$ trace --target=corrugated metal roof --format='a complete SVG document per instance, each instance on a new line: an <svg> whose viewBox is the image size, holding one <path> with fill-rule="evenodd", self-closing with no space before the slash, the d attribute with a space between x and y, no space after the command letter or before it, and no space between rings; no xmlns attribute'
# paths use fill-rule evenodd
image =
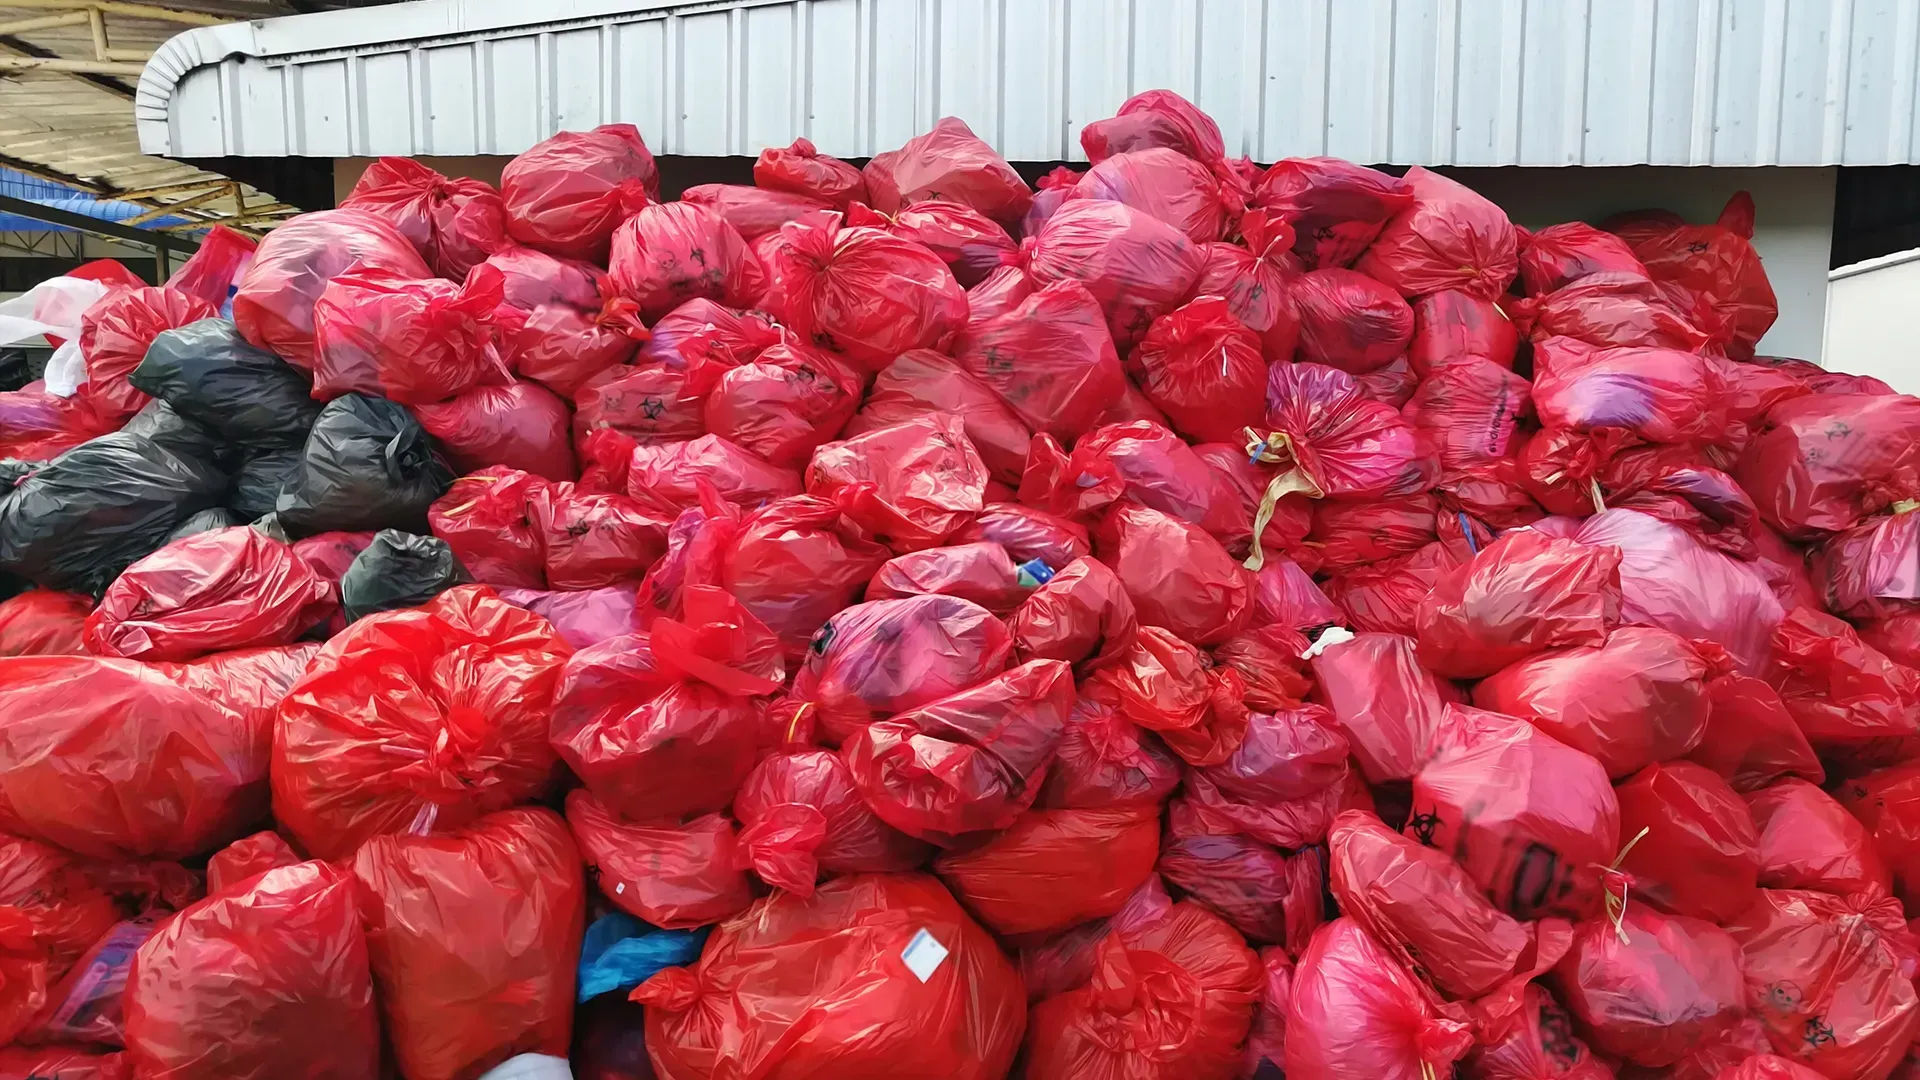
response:
<svg viewBox="0 0 1920 1080"><path fill-rule="evenodd" d="M301 16L186 32L163 47L141 79L137 104L142 148L176 156L508 155L558 131L618 120L636 123L659 152L694 155L747 155L805 134L828 153L856 157L895 147L943 115L959 115L1011 160L1078 160L1077 130L1144 88L1169 87L1189 96L1219 120L1231 150L1262 160L1325 153L1367 162L1475 165L1846 165L1920 162L1914 117L1920 90L1920 0L704 0L424 0L391 8Z"/></svg>

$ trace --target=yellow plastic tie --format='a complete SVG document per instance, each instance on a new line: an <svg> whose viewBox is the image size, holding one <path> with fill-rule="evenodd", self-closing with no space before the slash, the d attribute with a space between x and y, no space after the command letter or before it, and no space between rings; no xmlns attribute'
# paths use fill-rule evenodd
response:
<svg viewBox="0 0 1920 1080"><path fill-rule="evenodd" d="M1920 509L1920 499L1907 499L1898 501L1892 504L1891 511L1894 515L1909 513Z"/></svg>
<svg viewBox="0 0 1920 1080"><path fill-rule="evenodd" d="M1588 486L1588 493L1596 514L1605 512L1607 508L1604 502L1601 489L1596 479L1590 477L1587 482Z"/></svg>
<svg viewBox="0 0 1920 1080"><path fill-rule="evenodd" d="M1604 892L1606 913L1615 930L1621 944L1630 944L1630 939L1624 928L1624 917L1628 901L1628 890L1624 882L1617 895L1610 890ZM1650 827L1643 827L1621 850L1612 865L1606 868L1611 872L1618 871L1631 850L1650 832Z"/></svg>
<svg viewBox="0 0 1920 1080"><path fill-rule="evenodd" d="M1264 566L1263 533L1276 511L1278 501L1288 494L1301 493L1315 499L1325 495L1296 465L1277 475L1267 485L1253 519L1252 552L1243 565L1248 569L1257 572ZM1289 435L1276 431L1263 437L1250 427L1245 432L1249 440L1245 448L1253 464L1281 464L1294 462Z"/></svg>

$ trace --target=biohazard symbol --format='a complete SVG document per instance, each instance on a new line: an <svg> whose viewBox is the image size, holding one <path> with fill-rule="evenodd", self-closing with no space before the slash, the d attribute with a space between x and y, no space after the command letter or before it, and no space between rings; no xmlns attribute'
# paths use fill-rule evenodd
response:
<svg viewBox="0 0 1920 1080"><path fill-rule="evenodd" d="M1409 820L1407 826L1417 841L1425 846L1431 847L1435 846L1435 834L1442 821L1437 814L1429 811L1413 815Z"/></svg>
<svg viewBox="0 0 1920 1080"><path fill-rule="evenodd" d="M1804 1026L1804 1041L1809 1049L1818 1049L1823 1046L1834 1045L1837 1041L1833 1027L1825 1022L1823 1017L1815 1016L1808 1018Z"/></svg>
<svg viewBox="0 0 1920 1080"><path fill-rule="evenodd" d="M658 397L650 397L643 400L640 407L643 415L649 420L658 420L662 418L667 410L666 403Z"/></svg>

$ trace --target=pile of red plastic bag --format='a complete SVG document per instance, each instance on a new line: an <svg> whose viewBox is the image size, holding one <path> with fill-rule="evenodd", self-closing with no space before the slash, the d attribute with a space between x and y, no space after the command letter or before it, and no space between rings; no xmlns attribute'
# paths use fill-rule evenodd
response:
<svg viewBox="0 0 1920 1080"><path fill-rule="evenodd" d="M1231 161L1210 118L1157 90L1082 132L1090 167L1027 180L955 119L858 168L799 143L760 155L751 185L700 185L664 202L653 157L631 126L557 135L508 164L499 189L396 159L376 164L341 208L294 218L249 253L224 240L165 288L96 275L78 330L84 382L0 393L0 566L19 587L0 615L0 1080L478 1080L483 1077L699 1080L1881 1080L1919 1076L1920 781L1920 404L1875 381L1755 353L1776 313L1743 195L1707 226L1655 211L1528 232L1474 192L1423 168L1398 176L1336 160Z"/></svg>

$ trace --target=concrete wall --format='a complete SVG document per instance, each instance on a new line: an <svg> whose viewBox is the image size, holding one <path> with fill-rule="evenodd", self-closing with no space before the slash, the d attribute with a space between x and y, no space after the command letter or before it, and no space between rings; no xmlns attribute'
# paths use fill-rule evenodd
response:
<svg viewBox="0 0 1920 1080"><path fill-rule="evenodd" d="M1830 286L1825 348L1826 367L1878 377L1903 393L1920 395L1920 320L1915 313L1920 304L1920 249L1893 255L1836 271Z"/></svg>

